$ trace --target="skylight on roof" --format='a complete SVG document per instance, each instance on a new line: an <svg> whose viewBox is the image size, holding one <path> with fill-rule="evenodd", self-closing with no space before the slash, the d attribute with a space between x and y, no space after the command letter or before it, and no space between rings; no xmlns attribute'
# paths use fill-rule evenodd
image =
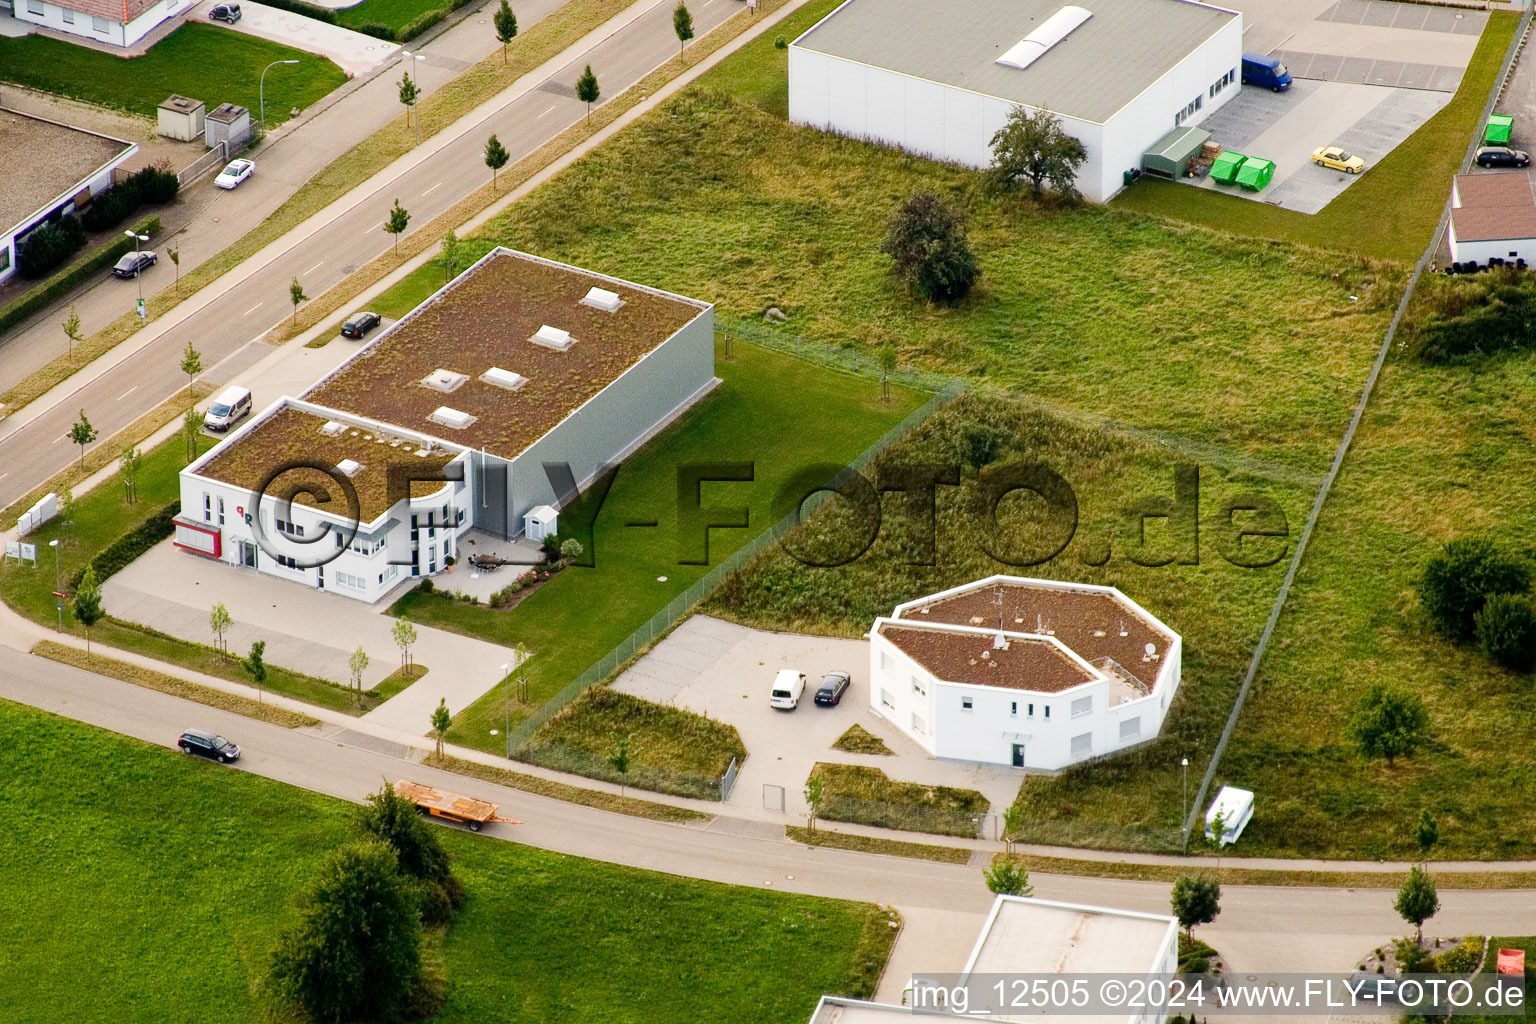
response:
<svg viewBox="0 0 1536 1024"><path fill-rule="evenodd" d="M549 325L542 325L530 340L537 344L559 351L567 351L574 341L569 332Z"/></svg>
<svg viewBox="0 0 1536 1024"><path fill-rule="evenodd" d="M445 406L440 406L428 417L432 421L454 429L462 430L471 425L477 418L471 414Z"/></svg>
<svg viewBox="0 0 1536 1024"><path fill-rule="evenodd" d="M1091 12L1081 6L1067 5L1048 18L1024 38L995 60L997 64L1021 70L1027 67L1091 17Z"/></svg>
<svg viewBox="0 0 1536 1024"><path fill-rule="evenodd" d="M361 468L361 464L352 459L343 459L338 463L336 468L348 477L354 477Z"/></svg>
<svg viewBox="0 0 1536 1024"><path fill-rule="evenodd" d="M435 370L420 382L424 385L444 393L453 392L468 379L466 374L440 368Z"/></svg>
<svg viewBox="0 0 1536 1024"><path fill-rule="evenodd" d="M327 436L334 437L340 436L346 429L343 423L335 420L331 420L326 422L319 428L321 433Z"/></svg>
<svg viewBox="0 0 1536 1024"><path fill-rule="evenodd" d="M624 303L621 297L616 292L593 286L582 300L582 304L587 305L608 312L616 312Z"/></svg>
<svg viewBox="0 0 1536 1024"><path fill-rule="evenodd" d="M494 366L485 371L479 378L481 382L509 390L518 390L526 384L529 379L520 374Z"/></svg>

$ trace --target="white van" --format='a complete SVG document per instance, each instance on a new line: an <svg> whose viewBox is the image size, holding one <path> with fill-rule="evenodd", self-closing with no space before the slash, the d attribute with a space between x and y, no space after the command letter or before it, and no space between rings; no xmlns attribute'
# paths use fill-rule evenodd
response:
<svg viewBox="0 0 1536 1024"><path fill-rule="evenodd" d="M252 411L253 403L251 392L244 387L232 386L227 388L215 397L205 417L204 425L206 429L216 432L227 431Z"/></svg>
<svg viewBox="0 0 1536 1024"><path fill-rule="evenodd" d="M770 704L772 708L784 710L794 710L803 695L806 684L805 673L783 668L777 672L771 689Z"/></svg>

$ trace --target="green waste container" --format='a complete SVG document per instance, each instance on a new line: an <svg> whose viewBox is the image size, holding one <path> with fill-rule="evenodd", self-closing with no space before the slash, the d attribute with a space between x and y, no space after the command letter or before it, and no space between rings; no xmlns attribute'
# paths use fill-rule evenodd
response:
<svg viewBox="0 0 1536 1024"><path fill-rule="evenodd" d="M1210 177L1219 184L1228 185L1234 184L1238 174L1247 157L1237 152L1228 150L1218 155L1212 165Z"/></svg>
<svg viewBox="0 0 1536 1024"><path fill-rule="evenodd" d="M1509 145L1512 135L1513 117L1504 115L1492 115L1489 119L1485 129L1483 141L1489 145Z"/></svg>
<svg viewBox="0 0 1536 1024"><path fill-rule="evenodd" d="M1236 174L1236 182L1242 189L1253 192L1261 191L1272 179L1275 166L1272 161L1261 158L1248 157L1243 163Z"/></svg>

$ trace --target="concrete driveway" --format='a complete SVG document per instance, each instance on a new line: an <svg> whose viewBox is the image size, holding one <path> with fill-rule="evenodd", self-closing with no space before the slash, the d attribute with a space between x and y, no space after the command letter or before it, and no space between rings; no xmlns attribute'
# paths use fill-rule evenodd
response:
<svg viewBox="0 0 1536 1024"><path fill-rule="evenodd" d="M1291 88L1283 93L1249 87L1200 124L1226 149L1274 161L1277 167L1271 185L1256 193L1217 184L1208 177L1185 182L1308 214L1317 213L1352 184L1370 174L1370 169L1450 101L1452 93L1296 78ZM1351 175L1318 167L1309 159L1314 148L1336 144L1366 160L1364 175Z"/></svg>
<svg viewBox="0 0 1536 1024"><path fill-rule="evenodd" d="M398 45L343 27L246 0L239 0L243 16L234 26L208 21L207 13L215 4L215 0L204 0L193 17L202 21L320 55L330 59L351 77L364 74L401 50ZM281 69L274 69L273 75L281 73Z"/></svg>
<svg viewBox="0 0 1536 1024"><path fill-rule="evenodd" d="M1305 64L1308 55L1317 54L1367 61L1393 62L1455 69L1455 81L1432 84L1427 87L1454 90L1488 19L1485 11L1376 0L1224 0L1221 6L1241 11L1244 17L1244 50L1281 56L1289 65ZM1338 79L1391 85L1399 83L1364 77Z"/></svg>
<svg viewBox="0 0 1536 1024"><path fill-rule="evenodd" d="M375 685L400 666L400 651L390 635L396 620L382 613L389 601L374 606L177 550L168 539L109 579L103 586L104 604L112 615L199 643L212 644L208 613L215 603L224 603L235 623L226 637L231 651L246 651L254 640L265 640L267 662L345 684L350 678L349 655L361 645L371 660L363 679L365 688ZM365 716L369 720L417 735L427 732L430 714L442 698L453 712L463 709L502 679L501 666L516 659L512 650L491 643L417 624L418 641L411 650L415 661L430 671L421 679Z"/></svg>
<svg viewBox="0 0 1536 1024"><path fill-rule="evenodd" d="M1014 800L1025 773L1013 768L935 759L868 708L868 644L864 641L755 630L704 615L690 617L611 685L620 692L702 713L737 728L749 753L729 802L732 813L779 821L804 815L803 787L816 761L875 766L895 780L980 790L998 813ZM795 712L776 711L768 706L770 682L780 667L804 671L809 679L805 696ZM832 744L854 723L883 739L894 755L859 755L833 749ZM811 700L822 673L833 670L849 671L853 682L838 707L817 707ZM765 802L765 787L783 787L784 811L773 798Z"/></svg>

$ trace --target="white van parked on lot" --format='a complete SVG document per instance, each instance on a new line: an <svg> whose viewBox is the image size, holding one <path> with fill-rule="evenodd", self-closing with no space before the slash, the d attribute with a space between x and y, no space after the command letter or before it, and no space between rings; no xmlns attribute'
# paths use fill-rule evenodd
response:
<svg viewBox="0 0 1536 1024"><path fill-rule="evenodd" d="M806 684L805 673L783 668L777 672L772 687L770 699L770 706L775 709L794 710L803 695Z"/></svg>
<svg viewBox="0 0 1536 1024"><path fill-rule="evenodd" d="M204 425L209 431L222 432L226 431L252 412L253 405L251 392L244 387L230 386L216 396L205 417Z"/></svg>

